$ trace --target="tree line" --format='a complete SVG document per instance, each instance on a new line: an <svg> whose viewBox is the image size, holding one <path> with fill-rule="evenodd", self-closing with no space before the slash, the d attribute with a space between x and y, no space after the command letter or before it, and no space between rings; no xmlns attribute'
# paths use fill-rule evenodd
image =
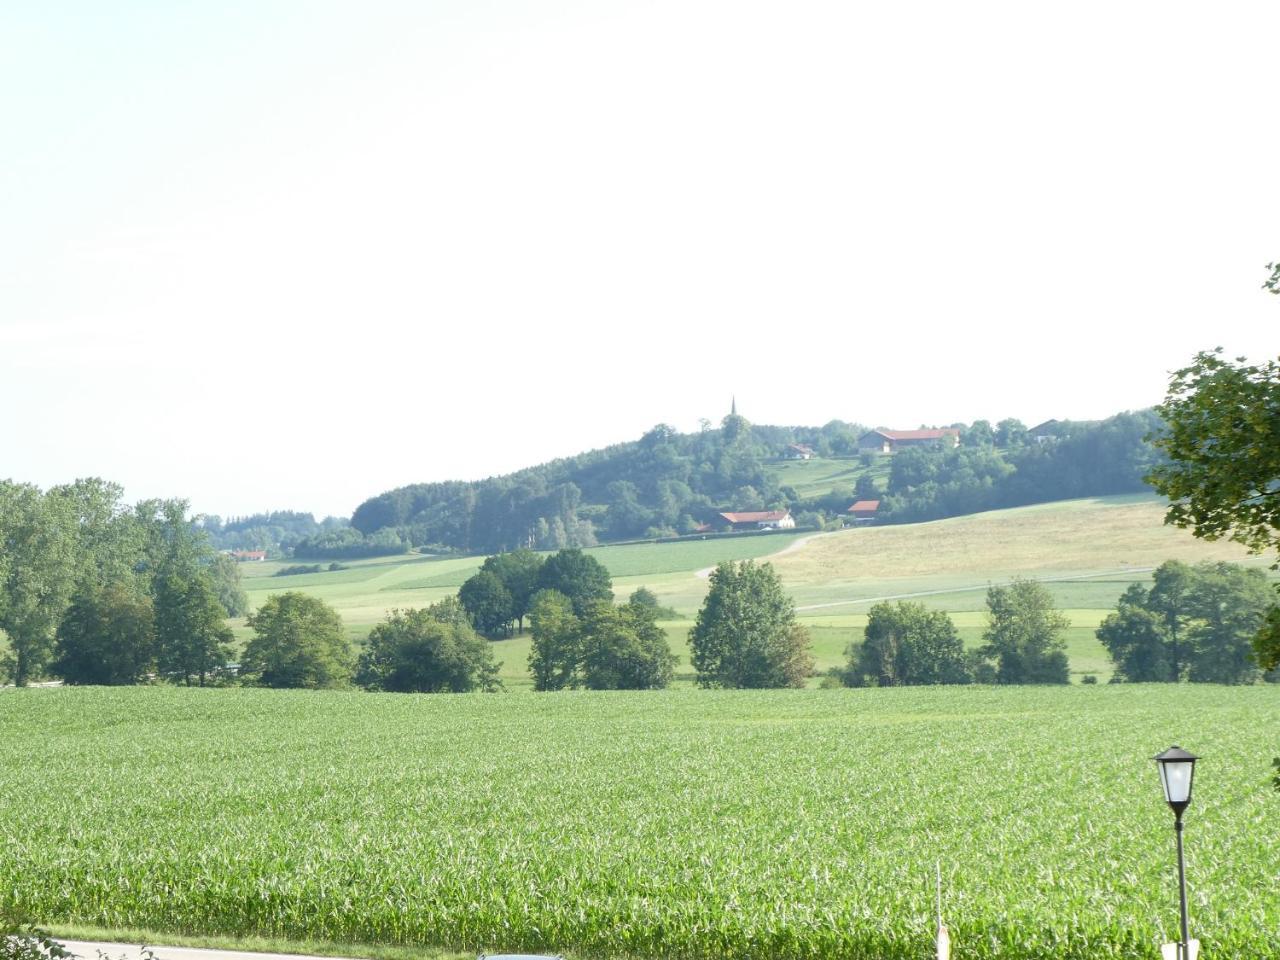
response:
<svg viewBox="0 0 1280 960"><path fill-rule="evenodd" d="M1173 560L1163 563L1153 574L1151 587L1136 583L1127 588L1116 608L1097 629L1097 635L1115 666L1116 679L1133 682L1210 682L1230 684L1252 683L1263 676L1262 665L1273 666L1257 656L1275 597L1264 571L1221 562L1190 565ZM1277 679L1273 673L1266 673L1266 679Z"/></svg>
<svg viewBox="0 0 1280 960"><path fill-rule="evenodd" d="M1150 586L1136 582L1127 588L1114 611L1103 620L1095 633L1115 667L1112 682L1203 682L1241 684L1280 679L1280 671L1262 671L1273 666L1257 655L1274 596L1264 572L1227 563L1186 564L1168 560L1155 571ZM983 683L1016 684L1068 683L1070 678L1063 631L1071 624L1054 606L1050 592L1039 582L1016 579L1011 585L990 588L986 597L987 623L981 647L966 650L950 615L916 602L878 603L870 609L863 640L848 647L846 667L833 671L826 682L833 685L880 686Z"/></svg>
<svg viewBox="0 0 1280 960"><path fill-rule="evenodd" d="M293 511L274 511L241 517L224 518L211 514L201 514L194 519L208 538L210 545L217 550L263 550L274 556L291 556L299 544L321 542L329 535L349 528L349 519L329 516L318 522L312 513Z"/></svg>
<svg viewBox="0 0 1280 960"><path fill-rule="evenodd" d="M207 683L224 668L231 635L225 624L226 617L244 615L249 607L235 562L212 549L205 534L188 518L185 500L146 500L131 506L124 503L122 487L97 479L84 479L43 491L32 485L0 480L0 628L7 640L7 651L0 650L0 674L20 686L50 673L76 681L129 684L152 672L187 683Z"/></svg>
<svg viewBox="0 0 1280 960"><path fill-rule="evenodd" d="M951 617L942 611L928 609L922 602L905 601L876 603L870 609L863 639L848 646L846 666L829 674L828 685L869 686L897 686L951 684L1068 684L1070 673L1063 632L1069 625L1068 619L1056 609L1049 591L1037 581L1020 579L1007 586L992 586L986 594L987 622L981 647L967 651Z"/></svg>

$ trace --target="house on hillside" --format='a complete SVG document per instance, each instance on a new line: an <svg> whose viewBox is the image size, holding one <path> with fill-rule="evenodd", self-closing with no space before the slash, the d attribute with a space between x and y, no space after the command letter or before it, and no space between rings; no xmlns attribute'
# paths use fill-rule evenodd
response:
<svg viewBox="0 0 1280 960"><path fill-rule="evenodd" d="M789 460L801 460L806 461L816 457L815 451L810 447L804 444L798 444L794 443L788 445L784 453L784 457Z"/></svg>
<svg viewBox="0 0 1280 960"><path fill-rule="evenodd" d="M859 438L858 445L859 450L885 453L893 453L904 447L938 444L953 448L959 445L959 430L955 428L941 428L903 431L899 430L878 429L870 431Z"/></svg>
<svg viewBox="0 0 1280 960"><path fill-rule="evenodd" d="M776 529L792 529L796 526L794 518L790 514L788 509L779 511L723 512L719 515L728 525L728 529L735 531Z"/></svg>
<svg viewBox="0 0 1280 960"><path fill-rule="evenodd" d="M1062 425L1058 419L1050 419L1028 429L1027 437L1039 445L1055 442L1059 439Z"/></svg>
<svg viewBox="0 0 1280 960"><path fill-rule="evenodd" d="M863 523L873 521L877 518L880 500L858 500L846 511L855 523Z"/></svg>
<svg viewBox="0 0 1280 960"><path fill-rule="evenodd" d="M262 550L254 551L239 550L231 552L232 558L238 562L264 562L267 558L267 552Z"/></svg>

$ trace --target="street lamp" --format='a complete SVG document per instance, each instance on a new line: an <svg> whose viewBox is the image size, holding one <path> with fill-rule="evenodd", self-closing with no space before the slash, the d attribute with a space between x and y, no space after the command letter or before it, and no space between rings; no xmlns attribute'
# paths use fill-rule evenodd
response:
<svg viewBox="0 0 1280 960"><path fill-rule="evenodd" d="M1157 762L1165 798L1175 815L1175 828L1178 862L1181 917L1181 939L1177 955L1178 960L1191 960L1188 926L1184 855L1182 834L1183 828L1182 818L1185 810L1190 805L1195 762L1200 758L1175 745L1153 758Z"/></svg>

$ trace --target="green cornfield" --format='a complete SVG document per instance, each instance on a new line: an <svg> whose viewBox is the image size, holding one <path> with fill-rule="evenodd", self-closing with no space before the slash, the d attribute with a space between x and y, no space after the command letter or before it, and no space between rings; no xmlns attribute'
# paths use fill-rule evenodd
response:
<svg viewBox="0 0 1280 960"><path fill-rule="evenodd" d="M498 951L560 951L583 957L780 958L924 958L932 956L935 869L941 864L944 914L959 958L1154 958L1178 922L1172 818L1161 796L1152 755L1175 742L1202 755L1186 832L1192 928L1208 958L1280 956L1280 800L1267 781L1280 730L1280 689L1272 687L1102 686L1057 688L984 688L423 696L158 688L0 691L0 906L16 907L44 923L165 932Z"/></svg>

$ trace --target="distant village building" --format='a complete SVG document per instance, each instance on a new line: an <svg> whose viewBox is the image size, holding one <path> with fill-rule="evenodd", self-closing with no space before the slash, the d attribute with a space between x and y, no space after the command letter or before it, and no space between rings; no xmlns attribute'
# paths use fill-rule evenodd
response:
<svg viewBox="0 0 1280 960"><path fill-rule="evenodd" d="M1028 429L1027 436L1034 439L1037 444L1055 443L1059 438L1062 425L1058 419L1050 419Z"/></svg>
<svg viewBox="0 0 1280 960"><path fill-rule="evenodd" d="M802 460L806 461L811 459L816 455L814 450L805 444L794 444L789 444L785 452L786 459L793 460Z"/></svg>
<svg viewBox="0 0 1280 960"><path fill-rule="evenodd" d="M861 500L854 503L847 511L855 522L866 522L876 519L880 502L879 500Z"/></svg>
<svg viewBox="0 0 1280 960"><path fill-rule="evenodd" d="M942 444L953 448L959 445L959 430L955 428L943 428L939 429L909 430L871 430L858 439L859 450L892 453L904 447L934 444Z"/></svg>
<svg viewBox="0 0 1280 960"><path fill-rule="evenodd" d="M267 558L267 552L262 550L254 551L239 550L231 552L232 558L239 562L264 562Z"/></svg>
<svg viewBox="0 0 1280 960"><path fill-rule="evenodd" d="M789 509L780 511L722 512L719 516L728 523L730 529L734 531L757 529L791 529L796 526L794 518L790 514Z"/></svg>

